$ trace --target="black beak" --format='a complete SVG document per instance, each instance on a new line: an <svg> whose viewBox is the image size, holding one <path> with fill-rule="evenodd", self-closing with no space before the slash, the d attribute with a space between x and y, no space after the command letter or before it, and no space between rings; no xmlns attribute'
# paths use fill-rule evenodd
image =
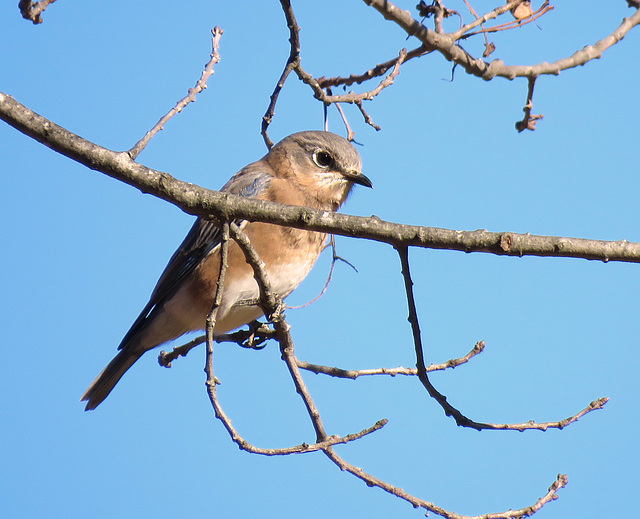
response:
<svg viewBox="0 0 640 519"><path fill-rule="evenodd" d="M355 183L369 188L373 188L373 184L369 178L360 172L356 171L350 171L348 172L343 172L343 175L350 180Z"/></svg>

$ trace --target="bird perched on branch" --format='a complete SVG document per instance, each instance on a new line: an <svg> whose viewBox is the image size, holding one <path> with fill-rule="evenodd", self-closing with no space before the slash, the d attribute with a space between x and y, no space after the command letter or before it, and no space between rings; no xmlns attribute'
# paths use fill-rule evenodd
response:
<svg viewBox="0 0 640 519"><path fill-rule="evenodd" d="M109 394L126 371L147 351L192 331L204 329L215 297L220 269L221 229L210 221L199 218L165 268L148 302L119 345L119 352L84 393L81 400L87 402L85 410L95 409ZM227 182L221 191L237 195L292 205L306 206L327 211L336 211L346 200L354 184L372 187L371 181L361 173L361 159L355 148L345 139L332 133L320 131L306 131L290 135L277 144L261 159L243 168ZM273 290L282 298L290 294L307 275L324 247L327 234L264 223L242 221L240 226L263 261ZM214 329L215 334L225 333L261 317L264 313L257 304L259 289L251 268L238 244L230 241L225 283Z"/></svg>

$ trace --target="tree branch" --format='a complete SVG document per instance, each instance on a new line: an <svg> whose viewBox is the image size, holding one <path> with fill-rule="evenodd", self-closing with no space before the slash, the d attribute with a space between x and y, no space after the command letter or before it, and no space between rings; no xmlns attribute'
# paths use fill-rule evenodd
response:
<svg viewBox="0 0 640 519"><path fill-rule="evenodd" d="M539 498L534 505L517 510L509 510L498 513L490 513L472 517L455 513L438 506L433 503L411 495L399 487L394 486L382 480L347 462L337 454L333 448L328 448L323 450L326 455L342 470L350 473L363 481L370 487L377 487L397 497L406 501L416 508L421 508L448 519L517 519L529 517L548 503L558 498L557 491L567 485L568 479L566 475L560 474L543 497Z"/></svg>
<svg viewBox="0 0 640 519"><path fill-rule="evenodd" d="M533 421L515 424L497 424L477 422L468 418L448 402L446 397L437 390L431 383L427 374L427 369L424 363L424 353L418 316L413 291L413 283L410 273L407 247L396 247L400 257L409 313L408 318L412 330L416 354L417 374L419 379L431 397L443 408L445 415L453 418L458 426L467 427L479 430L511 430L522 431L532 429L545 431L550 428L556 428L561 429L574 422L589 412L603 407L607 402L609 398L601 398L592 402L582 411L566 419L554 422L537 423Z"/></svg>
<svg viewBox="0 0 640 519"><path fill-rule="evenodd" d="M281 5L285 15L290 33L289 41L290 43L290 54L284 69L270 98L270 103L266 112L262 119L261 133L266 144L269 149L273 146L273 142L269 137L267 131L275 113L275 108L280 93L289 75L300 63L300 50L299 27L297 23L289 0L280 0Z"/></svg>
<svg viewBox="0 0 640 519"><path fill-rule="evenodd" d="M528 80L528 84L527 101L523 109L524 115L523 119L515 123L515 127L519 133L525 130L535 130L536 122L545 116L541 114L536 114L532 115L531 113L533 106L533 94L537 77L530 77Z"/></svg>
<svg viewBox="0 0 640 519"><path fill-rule="evenodd" d="M512 232L464 231L400 224L384 221L377 217L360 217L296 206L291 206L242 197L210 190L176 179L169 174L148 168L132 159L126 152L115 152L88 141L37 114L8 95L0 93L0 118L18 130L60 153L86 166L169 202L190 214L225 221L240 218L352 237L357 237L397 245L487 253L512 256L534 256L569 257L605 261L640 262L640 244L625 240L609 241L510 233Z"/></svg>
<svg viewBox="0 0 640 519"><path fill-rule="evenodd" d="M363 73L357 75L352 74L347 77L343 77L339 76L330 78L322 77L316 79L319 86L323 89L342 85L349 86L353 84L361 84L375 77L379 77L397 65L398 57L394 58L379 64ZM429 52L422 44L421 46L407 52L403 62L405 63L413 58L420 57Z"/></svg>
<svg viewBox="0 0 640 519"><path fill-rule="evenodd" d="M260 290L260 298L261 306L265 314L273 324L275 332L275 337L279 344L282 357L286 364L295 386L297 393L301 396L316 432L317 442L324 442L328 437L318 410L303 380L295 361L294 346L290 333L290 327L284 318L283 311L284 305L279 296L272 291L265 268L265 265L252 246L246 235L233 223L231 227L232 236L244 253L248 263L252 266L255 278Z"/></svg>
<svg viewBox="0 0 640 519"><path fill-rule="evenodd" d="M489 63L471 55L456 43L465 33L487 21L517 6L521 1L514 1L499 7L453 33L443 34L428 29L413 17L410 12L399 8L388 0L362 0L368 5L380 12L384 18L397 24L410 36L416 36L429 51L439 51L446 59L463 67L466 72L488 81L496 77L511 79L518 77L537 77L543 75L558 75L561 71L583 65L591 60L600 58L604 51L617 43L634 27L640 24L640 8L632 16L624 18L622 24L608 36L589 46L589 45L569 56L550 63L545 62L534 65L506 65L502 60L496 59Z"/></svg>
<svg viewBox="0 0 640 519"><path fill-rule="evenodd" d="M521 6L525 8L523 17L518 16L517 9L511 11L516 19L507 23L473 32L464 34L462 38L466 39L477 34L484 34L502 31L521 27L535 21L542 16L554 9L554 7L549 5L548 0L546 0L539 9L533 12L529 4L524 4Z"/></svg>
<svg viewBox="0 0 640 519"><path fill-rule="evenodd" d="M299 368L307 370L317 374L323 374L339 378L344 378L355 379L362 376L387 375L394 377L398 375L414 376L418 374L417 368L406 368L406 367L365 369L357 370L348 370L341 368L314 364L304 361L298 360L297 363ZM484 349L485 345L485 341L479 341L469 353L463 357L455 359L451 359L444 363L438 364L431 364L425 368L427 372L438 371L456 367L468 362L471 358L481 353Z"/></svg>
<svg viewBox="0 0 640 519"><path fill-rule="evenodd" d="M41 0L34 3L30 0L19 0L19 9L23 18L30 21L34 24L40 24L43 22L41 14L48 6L57 0Z"/></svg>
<svg viewBox="0 0 640 519"><path fill-rule="evenodd" d="M228 243L230 233L246 255L253 268L260 287L262 305L266 314L270 315L278 313L282 305L277 295L271 291L262 260L258 256L245 235L234 223L224 222L222 225L221 260L216 292L211 311L207 319L205 336L207 347L205 370L207 376L206 383L208 393L215 415L223 424L232 439L241 449L251 453L272 456L311 452L324 449L336 444L347 443L361 438L366 435L378 430L387 424L387 420L380 420L371 427L344 437L326 435L322 426L319 415L307 392L307 397L311 405L308 411L315 416L314 425L318 424L323 433L316 443L310 445L305 443L290 448L272 449L266 449L255 446L243 438L232 425L232 421L224 411L217 396L217 387L218 381L213 370L214 342L214 329L218 310L221 304L227 267L228 249ZM273 322L282 323L288 327L282 318L275 316ZM298 389L307 390L303 383Z"/></svg>
<svg viewBox="0 0 640 519"><path fill-rule="evenodd" d="M261 305L265 313L272 320L282 356L288 368L297 392L301 396L317 435L317 443L313 446L327 444L321 449L337 466L362 480L369 486L376 486L411 503L416 507L420 507L450 519L473 519L449 511L430 502L421 499L407 493L403 490L367 473L360 468L349 463L338 455L331 444L331 437L327 435L318 410L306 386L297 365L299 361L295 356L293 343L290 333L290 328L282 313L283 304L277 295L272 291L263 262L257 254L247 237L235 224L230 224L230 230L233 238L243 251L248 262L254 270L254 277L259 286ZM546 495L538 500L535 505L516 511L510 510L504 513L488 514L479 517L490 519L507 519L527 517L549 502L557 497L556 491L566 484L566 476L559 476ZM242 444L241 438L235 437L231 423L227 417L225 424L235 442L247 451L250 446ZM383 426L387 420L381 420L371 428L352 436L358 438Z"/></svg>
<svg viewBox="0 0 640 519"><path fill-rule="evenodd" d="M353 104L367 100L372 100L384 89L392 85L400 71L400 67L407 59L407 49L401 49L392 69L390 73L372 90L360 93L350 92L346 94L336 95L330 95L324 92L316 79L299 66L295 70L301 80L313 88L316 98L326 104L339 103L348 103Z"/></svg>

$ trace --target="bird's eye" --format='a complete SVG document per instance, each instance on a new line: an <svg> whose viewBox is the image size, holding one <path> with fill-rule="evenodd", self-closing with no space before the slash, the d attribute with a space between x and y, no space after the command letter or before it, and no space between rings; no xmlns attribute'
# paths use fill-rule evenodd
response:
<svg viewBox="0 0 640 519"><path fill-rule="evenodd" d="M333 164L333 158L328 152L324 151L316 151L313 155L313 159L316 164L317 165L322 168L326 168Z"/></svg>

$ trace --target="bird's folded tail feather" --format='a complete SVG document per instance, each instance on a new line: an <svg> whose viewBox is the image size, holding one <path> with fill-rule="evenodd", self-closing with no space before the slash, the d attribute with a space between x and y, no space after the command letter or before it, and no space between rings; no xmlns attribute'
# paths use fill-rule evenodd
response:
<svg viewBox="0 0 640 519"><path fill-rule="evenodd" d="M144 352L144 350L138 353L132 351L128 348L123 348L118 353L98 376L81 397L81 401L87 401L85 411L95 409L110 393L114 387L124 374L140 357Z"/></svg>

